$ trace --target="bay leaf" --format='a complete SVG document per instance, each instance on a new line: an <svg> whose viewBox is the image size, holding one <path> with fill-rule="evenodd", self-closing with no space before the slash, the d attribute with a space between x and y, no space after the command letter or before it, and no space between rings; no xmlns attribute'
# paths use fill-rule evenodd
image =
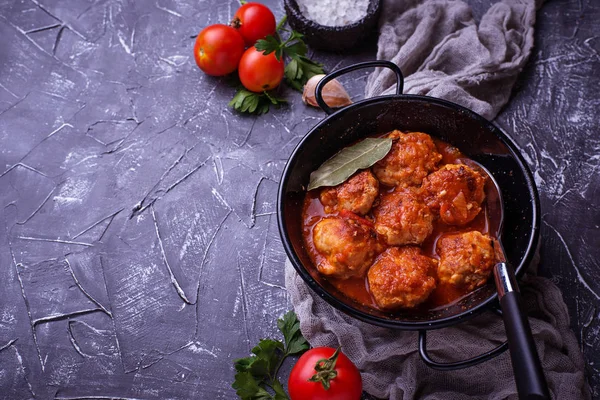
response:
<svg viewBox="0 0 600 400"><path fill-rule="evenodd" d="M331 158L325 162L315 171L311 172L308 188L310 190L323 186L335 186L344 182L358 170L368 168L386 156L390 150L392 145L392 138L367 138L356 144L343 149Z"/></svg>

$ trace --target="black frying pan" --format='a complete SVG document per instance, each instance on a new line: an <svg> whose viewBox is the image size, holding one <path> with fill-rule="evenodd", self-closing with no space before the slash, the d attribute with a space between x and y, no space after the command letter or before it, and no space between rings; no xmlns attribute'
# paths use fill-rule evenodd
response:
<svg viewBox="0 0 600 400"><path fill-rule="evenodd" d="M419 331L419 351L425 363L434 369L451 370L472 366L494 357L507 349L506 342L482 355L466 360L447 362L435 362L427 353L426 332L462 322L486 310L499 312L495 286L492 281L459 301L443 309L431 310L402 310L391 313L372 309L352 301L340 293L314 270L302 239L302 205L310 173L341 149L365 137L388 132L394 129L425 132L457 147L470 158L478 162L493 174L502 190L505 214L503 240L507 261L515 267L517 277L521 277L533 258L539 240L540 218L539 199L532 175L514 142L499 128L476 113L452 102L425 96L402 94L403 78L400 69L389 61L374 61L356 64L329 74L318 83L316 90L316 98L321 107L330 115L311 129L294 150L283 172L278 195L278 224L283 244L289 258L296 270L313 291L334 307L362 321L390 328ZM325 104L320 93L327 82L345 73L368 67L387 67L394 71L398 79L397 94L365 99L335 112Z"/></svg>

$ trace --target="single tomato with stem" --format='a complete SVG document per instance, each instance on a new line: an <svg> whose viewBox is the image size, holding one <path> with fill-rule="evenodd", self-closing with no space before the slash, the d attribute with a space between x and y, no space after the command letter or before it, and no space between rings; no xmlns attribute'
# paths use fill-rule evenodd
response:
<svg viewBox="0 0 600 400"><path fill-rule="evenodd" d="M208 75L217 76L221 76L229 74L237 69L241 58L244 53L245 43L243 38L237 30L229 26L221 24L214 24L203 29L197 37L194 48L194 54L195 60L199 68Z"/></svg>
<svg viewBox="0 0 600 400"><path fill-rule="evenodd" d="M253 46L257 41L275 33L276 29L276 22L275 17L271 10L266 6L262 4L253 2L249 2L241 6L236 12L230 25L239 31L245 41L247 46Z"/></svg>
<svg viewBox="0 0 600 400"><path fill-rule="evenodd" d="M300 357L292 369L288 382L288 388L291 400L360 400L362 392L362 382L360 372L350 359L338 349L334 349L330 347L318 347L307 351Z"/></svg>
<svg viewBox="0 0 600 400"><path fill-rule="evenodd" d="M283 59L277 59L274 52L266 55L252 46L245 51L241 58L238 69L239 77L242 84L247 90L258 93L276 88L281 82L284 76L284 69L285 67Z"/></svg>

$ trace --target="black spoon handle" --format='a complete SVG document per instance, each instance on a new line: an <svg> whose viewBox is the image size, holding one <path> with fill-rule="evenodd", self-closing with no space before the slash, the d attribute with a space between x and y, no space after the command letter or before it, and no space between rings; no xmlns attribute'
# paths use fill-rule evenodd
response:
<svg viewBox="0 0 600 400"><path fill-rule="evenodd" d="M520 400L550 399L548 389L527 317L523 310L522 300L512 268L506 263L498 263L494 269L494 274L504 321L515 379Z"/></svg>

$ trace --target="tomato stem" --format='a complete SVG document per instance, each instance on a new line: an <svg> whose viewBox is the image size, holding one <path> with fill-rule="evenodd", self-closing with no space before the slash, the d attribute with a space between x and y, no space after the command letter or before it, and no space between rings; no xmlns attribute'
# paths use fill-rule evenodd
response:
<svg viewBox="0 0 600 400"><path fill-rule="evenodd" d="M331 380L337 377L337 370L336 372L335 367L340 351L341 347L338 347L331 357L325 359L321 359L317 361L314 368L317 372L308 380L314 382L320 382L323 386L325 390L329 390L331 384Z"/></svg>
<svg viewBox="0 0 600 400"><path fill-rule="evenodd" d="M235 18L231 20L230 25L232 27L235 29L239 29L240 28L242 24L240 19L236 17Z"/></svg>

